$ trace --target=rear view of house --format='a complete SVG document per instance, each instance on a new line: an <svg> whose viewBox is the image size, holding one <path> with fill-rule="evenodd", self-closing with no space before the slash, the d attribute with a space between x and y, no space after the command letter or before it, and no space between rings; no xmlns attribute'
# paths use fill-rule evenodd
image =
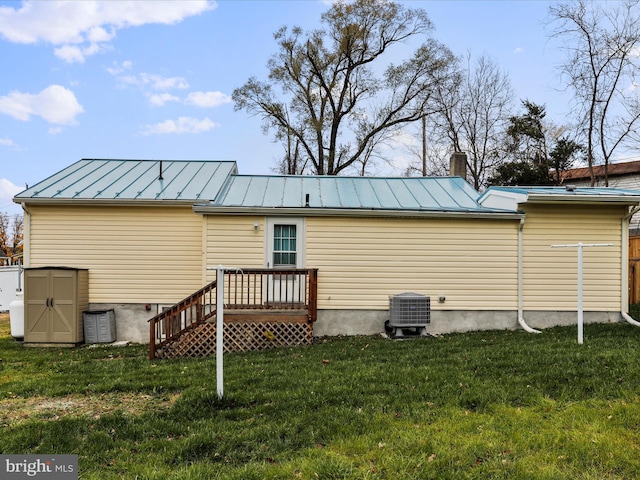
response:
<svg viewBox="0 0 640 480"><path fill-rule="evenodd" d="M17 195L14 200L23 205L25 216L25 266L31 268L52 266L87 269L89 310L115 310L118 340L149 342L148 319L213 281L217 264L245 269L307 269L317 272L317 319L313 325L313 335L366 334L381 332L389 315L389 297L409 292L430 297L429 333L498 328L536 328L576 322L576 251L552 249L550 245L562 243L608 243L611 247L588 252L585 262L585 308L587 321L619 321L627 307L627 241L629 216L640 203L640 191L584 188L493 188L481 195L461 178L395 178L239 175L235 162L194 161L82 160ZM296 288L284 285L280 293Z"/></svg>

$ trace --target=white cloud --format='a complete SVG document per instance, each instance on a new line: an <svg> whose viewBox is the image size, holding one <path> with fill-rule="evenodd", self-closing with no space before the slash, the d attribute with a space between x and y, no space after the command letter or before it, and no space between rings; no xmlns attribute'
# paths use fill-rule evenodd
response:
<svg viewBox="0 0 640 480"><path fill-rule="evenodd" d="M179 102L186 105L204 108L211 108L232 102L231 96L218 91L199 91L189 93L184 99L166 92L173 90L185 90L190 87L189 82L183 77L176 76L170 77L146 72L138 73L131 73L132 67L132 61L127 61L120 64L115 63L107 68L107 72L114 76L122 86L136 87L143 91L152 106L163 106L170 102ZM149 93L151 91L164 93Z"/></svg>
<svg viewBox="0 0 640 480"><path fill-rule="evenodd" d="M63 0L33 1L28 0L22 2L19 7L0 6L0 35L11 42L29 44L43 42L62 47L56 50L56 55L68 62L84 61L84 57L103 51L104 44L115 38L117 30L149 24L175 24L191 16L197 15L216 7L216 2L205 0L163 1L137 1L133 0L111 1L100 0L68 1ZM76 50L65 49L68 46L78 46Z"/></svg>
<svg viewBox="0 0 640 480"><path fill-rule="evenodd" d="M85 58L81 48L75 45L65 45L61 47L54 50L54 54L58 57L64 60L69 63L73 63L75 62L79 63L83 63Z"/></svg>
<svg viewBox="0 0 640 480"><path fill-rule="evenodd" d="M108 31L104 28L100 26L96 26L88 31L87 38L90 42L97 43L102 43L111 41L116 36L113 28Z"/></svg>
<svg viewBox="0 0 640 480"><path fill-rule="evenodd" d="M189 85L185 78L179 77L165 77L158 75L143 74L141 76L144 82L150 85L153 89L158 90L181 89L185 89L189 88Z"/></svg>
<svg viewBox="0 0 640 480"><path fill-rule="evenodd" d="M42 118L47 122L59 125L73 125L77 123L75 117L84 111L83 107L79 104L73 92L59 85L51 85L40 92L36 94L23 93L15 91L6 96L0 97L0 112L22 121L26 121L30 120L31 116L38 116Z"/></svg>
<svg viewBox="0 0 640 480"><path fill-rule="evenodd" d="M79 63L83 63L85 58L81 48L75 45L65 45L59 48L54 49L54 54L59 58L69 63L73 63L75 62Z"/></svg>
<svg viewBox="0 0 640 480"><path fill-rule="evenodd" d="M200 119L189 117L180 117L176 120L169 120L153 125L145 125L142 129L142 135L169 134L182 134L186 133L193 134L209 131L220 126L220 125L212 121L208 118Z"/></svg>
<svg viewBox="0 0 640 480"><path fill-rule="evenodd" d="M116 62L114 62L112 67L107 67L107 72L114 76L120 75L126 71L130 71L132 69L132 65L133 65L131 61L127 60L119 64Z"/></svg>
<svg viewBox="0 0 640 480"><path fill-rule="evenodd" d="M176 102L180 101L180 98L167 93L163 93L161 94L151 94L147 95L149 101L152 106L163 106L169 102Z"/></svg>
<svg viewBox="0 0 640 480"><path fill-rule="evenodd" d="M24 190L24 187L17 186L7 179L5 178L0 178L0 205L11 205L13 197Z"/></svg>
<svg viewBox="0 0 640 480"><path fill-rule="evenodd" d="M188 82L182 77L166 77L157 74L141 73L137 75L125 75L118 77L119 81L127 85L143 87L143 88L148 87L154 90L164 91L172 89L185 89L189 88Z"/></svg>
<svg viewBox="0 0 640 480"><path fill-rule="evenodd" d="M185 104L205 108L209 108L216 107L223 104L230 103L232 100L230 96L218 91L212 92L193 92L189 94L185 100Z"/></svg>
<svg viewBox="0 0 640 480"><path fill-rule="evenodd" d="M7 195L11 198L19 193L25 189L16 185L7 179L3 178L0 178L0 191Z"/></svg>
<svg viewBox="0 0 640 480"><path fill-rule="evenodd" d="M521 47L518 47L513 50L514 55L515 54L520 54L524 52L525 50L525 49Z"/></svg>
<svg viewBox="0 0 640 480"><path fill-rule="evenodd" d="M399 146L406 147L412 147L416 146L420 143L420 139L414 134L408 132L404 130L399 130L394 132L393 136L387 140L387 144L392 146L389 148L395 149Z"/></svg>
<svg viewBox="0 0 640 480"><path fill-rule="evenodd" d="M180 97L172 95L168 93L154 94L147 94L147 98L152 106L163 106L170 102L181 102L187 105L203 108L213 108L231 102L232 100L230 96L217 91L215 92L191 92L183 102Z"/></svg>
<svg viewBox="0 0 640 480"><path fill-rule="evenodd" d="M0 147L6 147L15 149L19 149L19 146L12 140L8 138L0 138Z"/></svg>

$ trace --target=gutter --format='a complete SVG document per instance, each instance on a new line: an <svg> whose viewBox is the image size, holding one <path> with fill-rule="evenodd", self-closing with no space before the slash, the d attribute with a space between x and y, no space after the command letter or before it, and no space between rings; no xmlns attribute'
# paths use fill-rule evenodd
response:
<svg viewBox="0 0 640 480"><path fill-rule="evenodd" d="M240 215L253 216L257 215L274 216L308 216L377 217L432 218L449 218L454 219L465 218L495 219L500 220L512 220L522 218L525 214L505 211L485 211L465 210L453 211L372 209L344 208L284 207L253 207L231 206L211 206L196 202L203 200L186 199L182 200L140 199L71 199L31 198L25 199L16 197L15 202L20 201L24 208L26 202L35 205L60 206L135 206L156 207L160 206L183 207L190 206L195 213L206 215Z"/></svg>
<svg viewBox="0 0 640 480"><path fill-rule="evenodd" d="M520 219L520 223L518 233L518 281L517 279L518 287L518 323L527 333L542 333L541 331L531 328L526 322L523 315L523 231L525 222L525 218L523 215Z"/></svg>
<svg viewBox="0 0 640 480"><path fill-rule="evenodd" d="M408 210L341 208L286 207L252 207L230 206L212 206L197 204L193 206L194 212L205 215L249 215L315 217L323 216L350 217L389 217L412 218L440 218L463 219L473 218L506 220L523 219L525 214L499 211L480 212L471 210L451 211L417 210Z"/></svg>
<svg viewBox="0 0 640 480"><path fill-rule="evenodd" d="M14 197L14 202L19 203L24 206L26 202L33 205L62 206L97 206L95 205L104 206L191 206L196 202L202 200L186 199L182 200L170 199L134 199L128 198L124 199L80 199L62 198L58 199L46 198L34 198Z"/></svg>
<svg viewBox="0 0 640 480"><path fill-rule="evenodd" d="M629 286L628 274L629 262L629 220L634 214L640 211L640 204L629 211L621 220L622 244L622 266L621 270L622 274L621 310L621 317L630 324L635 326L640 327L640 323L631 317L627 312L628 308L629 296L628 290Z"/></svg>
<svg viewBox="0 0 640 480"><path fill-rule="evenodd" d="M24 202L20 203L24 213L25 213L23 223L24 232L23 239L24 242L23 247L23 267L28 268L30 265L30 246L31 214L26 204Z"/></svg>
<svg viewBox="0 0 640 480"><path fill-rule="evenodd" d="M638 198L637 196L623 195L564 195L558 194L554 195L534 194L528 194L527 203L541 203L554 204L558 203L563 204L592 204L615 203L630 204L633 200Z"/></svg>

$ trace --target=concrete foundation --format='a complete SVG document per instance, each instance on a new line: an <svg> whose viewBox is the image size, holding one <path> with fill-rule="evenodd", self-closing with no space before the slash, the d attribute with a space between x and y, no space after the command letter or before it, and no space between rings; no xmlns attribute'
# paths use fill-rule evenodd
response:
<svg viewBox="0 0 640 480"><path fill-rule="evenodd" d="M314 336L360 335L370 335L379 333L384 331L384 322L389 318L389 314L387 310L382 311L378 310L318 310L318 318L313 327Z"/></svg>
<svg viewBox="0 0 640 480"><path fill-rule="evenodd" d="M517 319L517 311L462 311L432 310L430 323L426 329L427 333L440 334L486 330L520 329ZM384 323L389 317L388 311L372 310L320 310L318 314L318 319L314 326L314 336L354 335L366 335L384 332ZM557 311L526 311L523 316L528 325L537 329L541 329L559 326L577 325L577 312ZM623 321L620 312L584 312L584 323L605 323Z"/></svg>
<svg viewBox="0 0 640 480"><path fill-rule="evenodd" d="M426 329L429 334L442 334L483 330L514 330L522 328L517 324L517 311L471 311L431 310L431 322ZM314 336L363 335L372 335L384 332L384 323L389 317L388 310L318 310L318 319L314 326ZM145 344L149 342L149 319L156 315L158 304L151 304L148 311L146 304L105 304L91 303L89 310L115 310L117 340ZM568 311L524 311L524 319L531 328L542 329L558 326L577 325L577 313ZM584 312L584 324L617 322L623 320L619 312Z"/></svg>
<svg viewBox="0 0 640 480"><path fill-rule="evenodd" d="M155 316L158 310L158 304L151 304L148 311L146 304L113 304L91 303L88 310L106 310L113 309L115 314L116 324L116 337L118 341L124 341L147 344L149 343L149 325L148 320Z"/></svg>
<svg viewBox="0 0 640 480"><path fill-rule="evenodd" d="M530 312L525 312L524 317L528 325L537 329L542 329L557 326L562 326L577 325L577 312L558 312L532 311ZM583 312L584 324L595 323L608 323L624 321L620 312Z"/></svg>

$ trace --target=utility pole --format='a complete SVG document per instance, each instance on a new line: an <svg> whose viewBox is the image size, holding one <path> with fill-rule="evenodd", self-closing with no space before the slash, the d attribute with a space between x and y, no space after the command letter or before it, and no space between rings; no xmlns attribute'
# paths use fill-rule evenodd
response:
<svg viewBox="0 0 640 480"><path fill-rule="evenodd" d="M425 177L427 176L427 170L426 147L426 115L423 115L421 119L422 121L422 176Z"/></svg>

